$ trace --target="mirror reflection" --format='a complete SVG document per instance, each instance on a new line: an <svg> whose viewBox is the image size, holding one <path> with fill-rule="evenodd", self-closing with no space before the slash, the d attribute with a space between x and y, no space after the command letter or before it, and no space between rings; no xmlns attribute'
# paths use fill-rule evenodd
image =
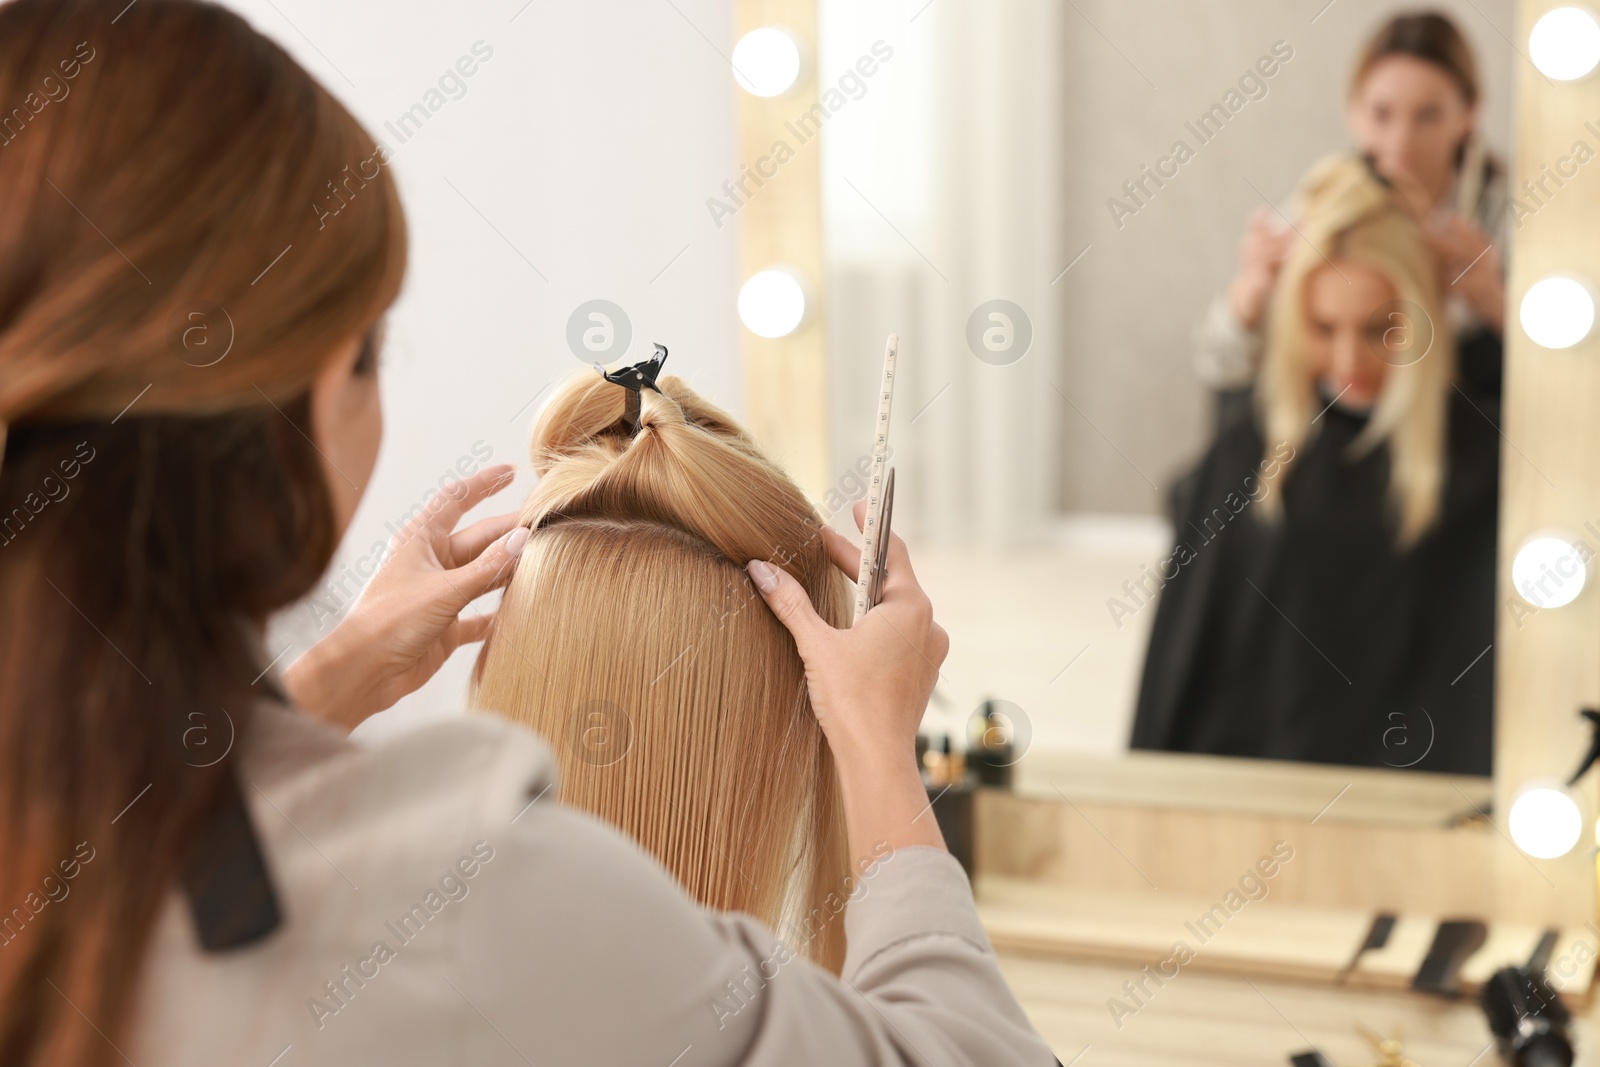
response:
<svg viewBox="0 0 1600 1067"><path fill-rule="evenodd" d="M1492 771L1495 585L1507 227L1515 226L1504 155L1509 139L1512 3L1443 4L1427 9L1346 0L1310 18L1245 3L1079 3L1041 21L1005 19L974 4L931 5L897 38L868 13L824 2L822 78L875 54L880 73L834 112L822 134L835 493L848 496L859 473L884 334L903 338L893 438L899 485L895 514L954 639L927 729L969 745L999 724L1018 753L1162 751L1486 776Z"/></svg>

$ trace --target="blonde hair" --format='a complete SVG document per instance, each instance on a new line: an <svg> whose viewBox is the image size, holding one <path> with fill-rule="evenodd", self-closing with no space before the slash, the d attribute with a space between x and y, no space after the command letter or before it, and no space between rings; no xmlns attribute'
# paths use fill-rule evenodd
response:
<svg viewBox="0 0 1600 1067"><path fill-rule="evenodd" d="M842 906L849 889L839 787L831 755L808 699L802 662L788 632L764 604L744 569L751 558L782 565L805 587L820 614L836 626L848 625L848 584L825 552L818 516L799 489L731 419L672 376L641 396L640 431L630 438L621 429L625 389L582 371L560 389L538 418L530 451L539 480L520 517L532 532L477 665L473 703L531 726L551 743L561 768L561 800L616 825L653 854L699 902L711 908L749 913L769 923L795 950L837 971L843 960Z"/></svg>
<svg viewBox="0 0 1600 1067"><path fill-rule="evenodd" d="M1270 309L1267 350L1255 397L1269 456L1288 444L1291 458L1263 480L1270 485L1284 478L1310 434L1320 404L1306 354L1305 290L1310 274L1334 261L1358 262L1384 275L1394 288L1399 305L1373 310L1386 325L1386 336L1407 337L1404 361L1394 360L1367 424L1353 445L1357 456L1386 441L1389 447L1389 497L1399 517L1397 540L1402 546L1414 543L1437 519L1444 487L1448 396L1454 377L1456 355L1435 260L1420 225L1359 158L1341 156L1318 163L1300 187L1303 241L1296 241L1283 268ZM1281 493L1269 493L1262 502L1268 517L1281 514Z"/></svg>

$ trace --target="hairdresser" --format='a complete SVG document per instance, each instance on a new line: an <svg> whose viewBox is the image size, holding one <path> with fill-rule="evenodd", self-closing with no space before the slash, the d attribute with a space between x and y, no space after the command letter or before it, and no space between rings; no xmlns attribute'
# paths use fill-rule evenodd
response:
<svg viewBox="0 0 1600 1067"><path fill-rule="evenodd" d="M1357 63L1346 102L1346 123L1358 151L1370 157L1376 170L1401 193L1410 209L1422 220L1449 294L1450 327L1457 338L1461 378L1475 391L1497 396L1501 388L1505 292L1502 251L1507 207L1506 168L1487 151L1476 131L1481 94L1477 65L1469 44L1449 17L1432 12L1397 15L1384 23L1367 42ZM1272 210L1262 206L1253 213L1239 247L1238 272L1197 327L1195 366L1198 377L1220 393L1224 422L1243 407L1262 360L1266 313L1274 286L1297 232Z"/></svg>
<svg viewBox="0 0 1600 1067"><path fill-rule="evenodd" d="M913 761L914 733L948 644L896 538L883 603L850 631L829 627L782 567L751 561L752 586L793 633L841 779L856 879L840 887L849 946L841 977L797 957L750 917L700 910L660 866L612 829L561 805L550 751L532 734L492 715L451 720L376 746L352 744L348 729L416 688L488 624L467 605L505 581L528 535L511 514L460 527L461 516L504 485L509 468L492 468L437 499L396 541L391 556L340 626L279 677L262 639L268 616L313 590L359 502L379 449L378 322L400 287L406 254L404 221L383 154L350 115L279 48L227 10L190 0L20 0L0 5L0 102L53 94L0 150L0 518L7 534L0 552L0 1064L274 1064L1041 1065L1053 1062L1003 981L959 865L946 852ZM311 209L347 166L365 182L332 220ZM853 567L849 543L830 535L834 561Z"/></svg>

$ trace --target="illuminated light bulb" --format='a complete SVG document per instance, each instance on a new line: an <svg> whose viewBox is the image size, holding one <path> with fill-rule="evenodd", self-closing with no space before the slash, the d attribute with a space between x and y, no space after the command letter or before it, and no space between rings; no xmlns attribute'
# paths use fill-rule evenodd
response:
<svg viewBox="0 0 1600 1067"><path fill-rule="evenodd" d="M1563 788L1552 786L1526 788L1512 804L1508 818L1508 829L1515 844L1528 855L1542 859L1553 859L1565 855L1576 845L1582 834L1583 818L1577 803Z"/></svg>
<svg viewBox="0 0 1600 1067"><path fill-rule="evenodd" d="M1563 537L1547 534L1533 536L1518 549L1512 564L1512 584L1517 593L1527 602L1537 608L1555 608L1571 603L1582 591L1587 581L1587 560L1574 543Z"/></svg>
<svg viewBox="0 0 1600 1067"><path fill-rule="evenodd" d="M1589 335L1595 321L1595 302L1588 285L1573 276L1552 275L1537 282L1528 289L1521 302L1519 316L1523 331L1537 344L1548 349L1564 349L1579 343Z"/></svg>
<svg viewBox="0 0 1600 1067"><path fill-rule="evenodd" d="M796 275L787 269L774 268L761 271L749 278L741 288L738 299L738 314L744 325L754 333L764 338L780 338L794 331L804 321L808 303L804 286Z"/></svg>
<svg viewBox="0 0 1600 1067"><path fill-rule="evenodd" d="M1531 31L1528 44L1530 58L1537 69L1551 79L1559 81L1571 81L1586 77L1600 62L1600 23L1592 12L1582 7L1565 6L1552 9L1539 18Z"/></svg>
<svg viewBox="0 0 1600 1067"><path fill-rule="evenodd" d="M775 97L790 91L799 80L802 58L799 43L790 32L774 27L762 27L745 34L734 47L731 58L734 76L742 88L758 97Z"/></svg>

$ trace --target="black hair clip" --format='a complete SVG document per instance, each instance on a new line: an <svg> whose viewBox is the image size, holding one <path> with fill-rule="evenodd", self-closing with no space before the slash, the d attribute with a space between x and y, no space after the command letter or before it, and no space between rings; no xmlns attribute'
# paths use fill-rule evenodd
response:
<svg viewBox="0 0 1600 1067"><path fill-rule="evenodd" d="M660 393L656 381L668 355L667 347L656 342L655 353L650 359L609 373L598 362L594 366L605 381L622 386L628 391L623 421L630 437L636 435L640 428L641 394L647 388Z"/></svg>
<svg viewBox="0 0 1600 1067"><path fill-rule="evenodd" d="M283 913L266 861L264 849L256 832L236 774L229 773L217 807L206 817L181 876L200 946L208 953L218 953L251 945L274 933L283 923Z"/></svg>

